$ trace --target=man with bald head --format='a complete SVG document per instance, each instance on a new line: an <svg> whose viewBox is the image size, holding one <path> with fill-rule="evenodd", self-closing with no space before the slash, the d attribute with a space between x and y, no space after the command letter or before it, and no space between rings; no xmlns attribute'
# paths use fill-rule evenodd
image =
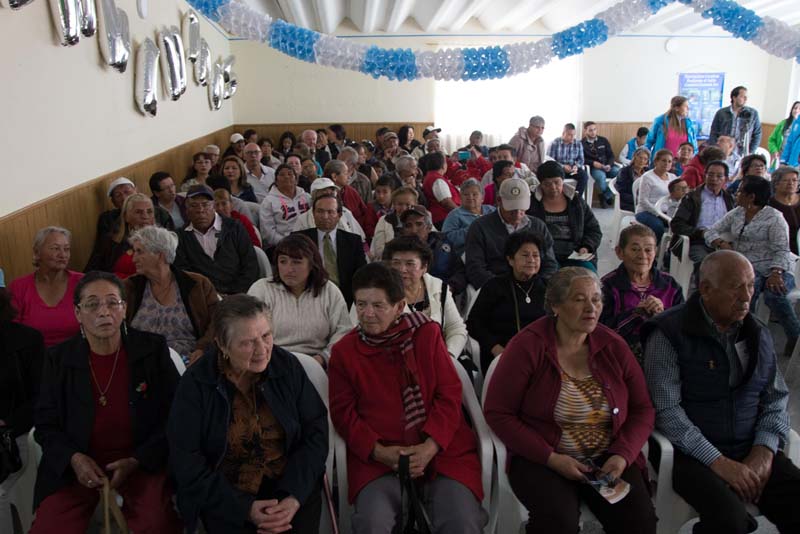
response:
<svg viewBox="0 0 800 534"><path fill-rule="evenodd" d="M693 529L694 534L743 534L754 531L757 525L744 506L752 502L783 533L800 533L800 471L782 452L790 429L787 411L788 390L777 366L773 340L767 328L749 312L755 281L753 268L745 256L732 250L721 250L706 256L700 267L699 288L686 303L670 309L646 323L642 330L645 360L644 369L656 413L656 426L675 446L673 485L676 492L700 513L700 521Z"/></svg>
<svg viewBox="0 0 800 534"><path fill-rule="evenodd" d="M317 149L317 145L318 135L316 131L308 128L301 133L301 141L307 145L311 154L311 157L320 164L323 169L325 165L331 158L330 154L326 151Z"/></svg>
<svg viewBox="0 0 800 534"><path fill-rule="evenodd" d="M258 143L248 143L244 148L245 164L247 172L247 182L252 186L257 199L259 203L265 198L275 181L275 173L273 169L261 163L263 153Z"/></svg>

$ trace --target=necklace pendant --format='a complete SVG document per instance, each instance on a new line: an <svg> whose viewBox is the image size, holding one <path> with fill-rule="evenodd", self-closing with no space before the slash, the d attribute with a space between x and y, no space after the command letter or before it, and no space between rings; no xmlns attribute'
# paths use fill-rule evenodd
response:
<svg viewBox="0 0 800 534"><path fill-rule="evenodd" d="M107 404L107 399L105 395L101 395L99 398L99 404L103 407L105 407Z"/></svg>
<svg viewBox="0 0 800 534"><path fill-rule="evenodd" d="M526 296L525 301L528 304L532 303L531 302L531 298L528 296Z"/></svg>

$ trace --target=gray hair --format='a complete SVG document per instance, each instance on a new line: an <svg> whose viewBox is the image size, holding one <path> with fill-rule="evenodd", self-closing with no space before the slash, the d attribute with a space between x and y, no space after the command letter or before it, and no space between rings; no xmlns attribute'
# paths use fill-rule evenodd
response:
<svg viewBox="0 0 800 534"><path fill-rule="evenodd" d="M323 176L331 178L334 173L338 174L347 173L347 165L343 161L337 160L330 160L325 166Z"/></svg>
<svg viewBox="0 0 800 534"><path fill-rule="evenodd" d="M439 149L441 150L441 139L437 138L433 138L426 141L425 146L425 150L427 151L431 151L432 149L432 145L437 144L439 145Z"/></svg>
<svg viewBox="0 0 800 534"><path fill-rule="evenodd" d="M212 153L212 152L218 155L220 154L220 149L217 145L211 144L205 147L203 151L205 153Z"/></svg>
<svg viewBox="0 0 800 534"><path fill-rule="evenodd" d="M732 250L718 250L706 256L701 263L699 271L699 283L706 281L710 283L714 288L718 286L720 275L725 273L721 273L720 267L730 266L737 262L745 263L749 266L751 265L746 256L739 252Z"/></svg>
<svg viewBox="0 0 800 534"><path fill-rule="evenodd" d="M38 267L39 265L36 255L40 252L41 248L49 235L55 233L63 234L71 243L71 232L63 227L55 226L48 226L38 230L34 237L33 246L34 259L33 262L34 267Z"/></svg>
<svg viewBox="0 0 800 534"><path fill-rule="evenodd" d="M545 121L543 117L537 115L530 118L529 122L529 126L543 126L545 125Z"/></svg>
<svg viewBox="0 0 800 534"><path fill-rule="evenodd" d="M359 156L357 151L351 147L345 147L339 151L339 156L346 155L345 159L338 159L351 165L357 165Z"/></svg>
<svg viewBox="0 0 800 534"><path fill-rule="evenodd" d="M128 240L131 245L138 242L145 251L156 254L163 254L166 263L171 265L175 260L178 243L178 237L174 232L155 226L147 226L136 231L130 236Z"/></svg>
<svg viewBox="0 0 800 534"><path fill-rule="evenodd" d="M211 328L216 334L215 339L221 351L228 347L233 337L236 324L242 319L249 319L263 314L271 323L271 315L266 303L252 296L244 294L236 294L228 297L219 302L216 306L213 314Z"/></svg>
<svg viewBox="0 0 800 534"><path fill-rule="evenodd" d="M480 182L474 178L469 178L462 183L460 187L460 191L463 192L469 188L476 188L481 193L483 193L483 189Z"/></svg>
<svg viewBox="0 0 800 534"><path fill-rule="evenodd" d="M785 178L788 174L795 174L800 176L800 171L796 168L786 165L782 165L771 174L771 180L773 188L779 184L781 180Z"/></svg>
<svg viewBox="0 0 800 534"><path fill-rule="evenodd" d="M583 267L564 267L555 273L548 282L545 294L545 308L549 314L553 315L553 308L564 303L567 299L574 280L582 278L591 278L599 290L601 287L601 282L599 277L596 272Z"/></svg>
<svg viewBox="0 0 800 534"><path fill-rule="evenodd" d="M630 155L631 160L636 157L639 153L646 153L649 159L651 152L650 148L644 147L640 147L635 150L631 156Z"/></svg>
<svg viewBox="0 0 800 534"><path fill-rule="evenodd" d="M397 172L409 172L414 164L416 163L416 159L413 156L406 154L396 157L394 162Z"/></svg>

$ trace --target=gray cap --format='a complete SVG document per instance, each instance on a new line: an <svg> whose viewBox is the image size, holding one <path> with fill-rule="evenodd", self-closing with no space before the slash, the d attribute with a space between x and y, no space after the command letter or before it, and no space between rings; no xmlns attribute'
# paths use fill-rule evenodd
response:
<svg viewBox="0 0 800 534"><path fill-rule="evenodd" d="M527 211L530 207L530 199L531 195L530 188L525 180L518 178L509 178L502 182L499 192L499 196L502 201L502 206L505 211L523 210Z"/></svg>
<svg viewBox="0 0 800 534"><path fill-rule="evenodd" d="M135 184L129 179L124 177L120 177L112 181L109 185L107 192L107 197L111 197L113 192L115 188L121 185L129 185L135 188Z"/></svg>

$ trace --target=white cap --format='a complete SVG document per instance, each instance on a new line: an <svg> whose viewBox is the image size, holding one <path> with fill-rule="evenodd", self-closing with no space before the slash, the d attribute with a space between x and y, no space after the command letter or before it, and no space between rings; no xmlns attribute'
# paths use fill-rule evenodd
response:
<svg viewBox="0 0 800 534"><path fill-rule="evenodd" d="M503 209L507 211L522 210L527 211L530 207L530 199L531 195L530 188L526 182L519 178L508 178L502 182L499 192Z"/></svg>
<svg viewBox="0 0 800 534"><path fill-rule="evenodd" d="M338 186L329 178L325 177L316 178L311 184L310 189L312 193L317 190L330 188L334 187L338 189Z"/></svg>
<svg viewBox="0 0 800 534"><path fill-rule="evenodd" d="M230 143L233 144L238 143L236 142L244 141L244 137L239 133L235 133L230 136Z"/></svg>
<svg viewBox="0 0 800 534"><path fill-rule="evenodd" d="M121 185L129 185L135 188L135 184L129 179L124 177L120 177L112 181L108 187L107 196L111 197L113 192L115 188Z"/></svg>

